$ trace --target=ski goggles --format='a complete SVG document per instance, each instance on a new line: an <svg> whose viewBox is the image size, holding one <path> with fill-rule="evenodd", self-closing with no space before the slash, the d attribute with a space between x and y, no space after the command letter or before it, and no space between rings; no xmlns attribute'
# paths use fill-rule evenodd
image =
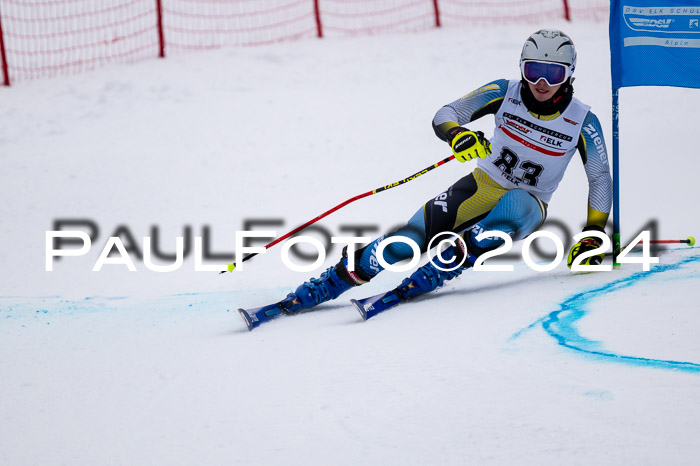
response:
<svg viewBox="0 0 700 466"><path fill-rule="evenodd" d="M569 68L567 65L559 63L534 61L530 60L526 60L521 63L521 73L525 80L535 85L540 79L544 79L549 86L555 86L563 83L569 78Z"/></svg>

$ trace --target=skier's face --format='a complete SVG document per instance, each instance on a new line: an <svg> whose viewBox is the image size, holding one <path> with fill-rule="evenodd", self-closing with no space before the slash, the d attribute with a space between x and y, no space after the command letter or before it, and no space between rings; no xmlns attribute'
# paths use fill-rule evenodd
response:
<svg viewBox="0 0 700 466"><path fill-rule="evenodd" d="M555 86L551 86L542 78L535 84L528 82L529 89L532 93L537 101L542 102L546 101L552 97L558 91L561 86L561 84Z"/></svg>

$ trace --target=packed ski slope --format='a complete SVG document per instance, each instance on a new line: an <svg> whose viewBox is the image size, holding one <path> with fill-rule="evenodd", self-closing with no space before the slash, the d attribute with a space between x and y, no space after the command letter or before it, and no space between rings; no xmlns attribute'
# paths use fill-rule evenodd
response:
<svg viewBox="0 0 700 466"><path fill-rule="evenodd" d="M575 39L579 54L575 95L591 105L606 129L611 124L607 25L578 23L440 30L421 34L310 41L188 55L0 89L0 215L0 465L290 464L493 465L593 464L693 465L700 454L700 354L698 300L699 248L668 248L648 273L631 264L610 272L572 274L563 264L551 272L535 272L515 258L515 272L467 272L437 292L363 322L348 302L396 286L406 274L388 273L313 312L281 318L248 333L235 309L263 305L281 298L312 274L292 272L282 265L278 246L250 261L237 273L196 272L192 253L175 273L153 273L134 255L135 273L123 265L105 265L99 273L91 271L111 233L126 228L140 247L143 236L158 236L160 250L173 254L177 235L209 236L211 253L232 253L235 233L252 219L274 219L279 235L350 197L401 179L449 155L449 148L434 137L429 121L440 106L491 80L518 77L518 56L525 37L540 26L561 27ZM641 229L654 227L657 237L679 239L700 233L694 164L694 115L700 102L697 89L635 88L621 91L623 243ZM347 236L352 226L375 226L374 236L404 221L423 203L473 168L452 162L401 187L356 202L327 218L321 225L335 236ZM45 272L45 235L57 219L88 219L100 227L87 256L57 259L53 272ZM587 186L581 163L576 158L549 208L549 216L575 234L585 221ZM491 134L490 117L473 125ZM340 251L336 246L323 266L334 264ZM550 228L567 243L561 227Z"/></svg>

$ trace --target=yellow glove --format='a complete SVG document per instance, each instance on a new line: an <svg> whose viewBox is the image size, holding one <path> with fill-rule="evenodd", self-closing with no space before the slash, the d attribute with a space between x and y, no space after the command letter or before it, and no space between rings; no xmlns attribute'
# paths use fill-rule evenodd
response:
<svg viewBox="0 0 700 466"><path fill-rule="evenodd" d="M577 243L573 245L568 255L567 266L571 269L574 259L585 252L601 247L602 241L596 237L584 237ZM581 265L600 265L604 259L605 255L603 253L591 256L581 261ZM593 230L605 232L603 228L593 225L585 227L583 232Z"/></svg>
<svg viewBox="0 0 700 466"><path fill-rule="evenodd" d="M490 142L485 138L484 133L480 131L474 132L458 126L450 129L446 134L447 140L450 144L456 159L461 162L465 162L473 159L477 157L482 158L486 158L492 151Z"/></svg>

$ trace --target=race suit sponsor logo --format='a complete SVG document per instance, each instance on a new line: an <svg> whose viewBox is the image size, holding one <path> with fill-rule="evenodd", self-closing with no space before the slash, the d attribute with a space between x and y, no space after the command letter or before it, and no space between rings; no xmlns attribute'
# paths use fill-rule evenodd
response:
<svg viewBox="0 0 700 466"><path fill-rule="evenodd" d="M504 117L517 122L533 130L554 138L560 139L569 142L573 141L572 137L568 135L555 131L549 129L536 124L525 119L509 113L504 112Z"/></svg>
<svg viewBox="0 0 700 466"><path fill-rule="evenodd" d="M589 124L582 129L593 139L596 151L603 161L607 159L607 155L602 137L600 135L597 131L593 124Z"/></svg>
<svg viewBox="0 0 700 466"><path fill-rule="evenodd" d="M561 147L563 142L559 140L559 141L544 135L540 136L540 141L545 143L551 146Z"/></svg>
<svg viewBox="0 0 700 466"><path fill-rule="evenodd" d="M510 126L511 127L524 134L530 133L530 129L527 128L513 121L509 120L505 120L506 125Z"/></svg>

